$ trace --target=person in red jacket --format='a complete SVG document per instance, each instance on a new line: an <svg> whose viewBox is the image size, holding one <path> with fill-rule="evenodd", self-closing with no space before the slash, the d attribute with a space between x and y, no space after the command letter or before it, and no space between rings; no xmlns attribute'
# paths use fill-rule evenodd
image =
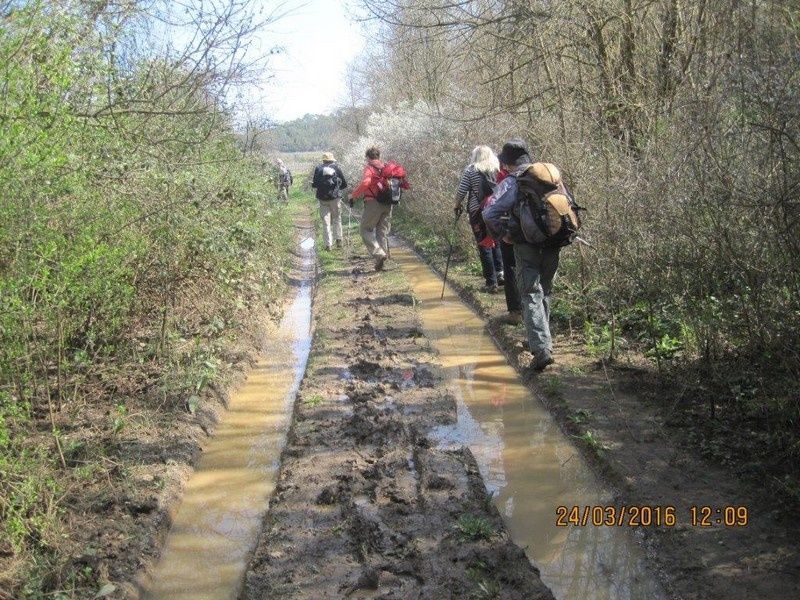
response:
<svg viewBox="0 0 800 600"><path fill-rule="evenodd" d="M375 260L375 267L377 271L382 271L387 257L388 239L391 225L392 205L379 203L376 199L377 191L376 186L385 164L380 160L380 150L376 147L369 147L366 152L365 157L368 161L364 169L362 181L352 192L350 196L350 206L356 198L364 198L364 208L361 221L360 230L361 235L368 252Z"/></svg>

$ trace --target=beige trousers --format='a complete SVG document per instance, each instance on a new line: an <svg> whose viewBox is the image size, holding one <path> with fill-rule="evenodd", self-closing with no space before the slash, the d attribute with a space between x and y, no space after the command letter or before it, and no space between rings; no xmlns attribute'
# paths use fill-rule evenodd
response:
<svg viewBox="0 0 800 600"><path fill-rule="evenodd" d="M392 212L392 206L387 204L381 204L372 199L365 199L360 228L360 232L365 245L370 255L376 258L386 256L388 245L388 239L391 225L390 221Z"/></svg>
<svg viewBox="0 0 800 600"><path fill-rule="evenodd" d="M334 239L341 242L343 235L341 217L341 203L340 199L334 199L330 200L319 200L319 211L322 222L324 244L328 249L332 246Z"/></svg>

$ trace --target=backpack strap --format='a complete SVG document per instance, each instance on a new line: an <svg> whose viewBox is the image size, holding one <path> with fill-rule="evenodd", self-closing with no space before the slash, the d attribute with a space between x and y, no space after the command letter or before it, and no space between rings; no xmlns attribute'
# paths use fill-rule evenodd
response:
<svg viewBox="0 0 800 600"><path fill-rule="evenodd" d="M477 171L480 177L481 181L481 186L479 190L481 197L478 198L479 202L483 202L486 198L494 192L495 182L492 181L485 172L481 171Z"/></svg>

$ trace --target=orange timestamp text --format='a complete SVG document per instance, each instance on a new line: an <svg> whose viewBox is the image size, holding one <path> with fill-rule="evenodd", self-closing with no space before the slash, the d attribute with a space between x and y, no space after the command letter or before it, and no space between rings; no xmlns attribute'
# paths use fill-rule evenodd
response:
<svg viewBox="0 0 800 600"><path fill-rule="evenodd" d="M706 506L689 506L685 520L680 519L681 514L675 506L623 505L575 505L573 506L557 506L556 511L556 525L560 527L579 526L612 527L673 527L681 523L702 527L724 526L729 527L743 527L749 524L749 509L745 506L726 506L722 507Z"/></svg>

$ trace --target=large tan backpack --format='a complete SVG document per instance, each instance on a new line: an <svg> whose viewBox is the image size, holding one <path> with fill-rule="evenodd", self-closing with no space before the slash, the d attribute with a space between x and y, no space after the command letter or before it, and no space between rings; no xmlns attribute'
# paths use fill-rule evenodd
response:
<svg viewBox="0 0 800 600"><path fill-rule="evenodd" d="M518 193L515 207L523 235L526 241L539 247L561 247L572 243L582 223L580 211L585 210L577 204L562 179L559 169L551 163L533 163L517 175Z"/></svg>

